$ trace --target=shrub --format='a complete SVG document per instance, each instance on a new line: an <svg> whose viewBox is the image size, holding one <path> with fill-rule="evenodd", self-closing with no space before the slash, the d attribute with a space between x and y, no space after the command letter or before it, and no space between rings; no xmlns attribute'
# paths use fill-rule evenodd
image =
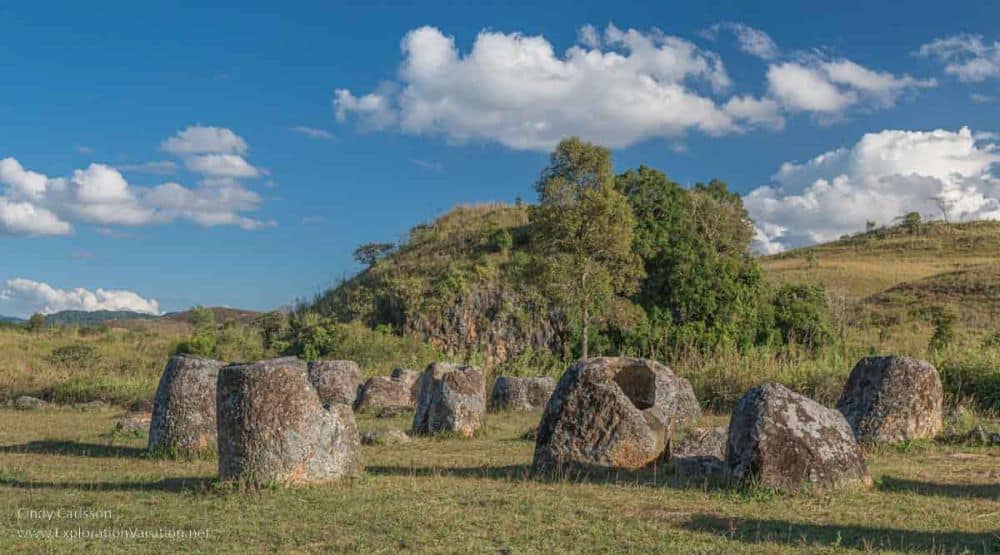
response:
<svg viewBox="0 0 1000 555"><path fill-rule="evenodd" d="M833 342L834 335L830 320L829 304L824 287L817 285L782 285L775 293L772 301L774 312L774 326L785 343L802 345L814 351Z"/></svg>
<svg viewBox="0 0 1000 555"><path fill-rule="evenodd" d="M73 344L54 349L49 356L49 361L54 364L70 369L90 369L96 367L101 358L99 353L93 346L86 344Z"/></svg>

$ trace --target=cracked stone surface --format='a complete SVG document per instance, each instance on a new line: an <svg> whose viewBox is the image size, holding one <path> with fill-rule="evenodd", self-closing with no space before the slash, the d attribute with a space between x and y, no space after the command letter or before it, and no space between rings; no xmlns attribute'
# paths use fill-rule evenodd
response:
<svg viewBox="0 0 1000 555"><path fill-rule="evenodd" d="M728 471L733 478L743 484L751 483L788 490L812 487L827 489L851 486L866 486L871 484L871 478L859 446L848 423L840 413L775 383L768 383L748 390L734 408L729 426L726 459Z"/></svg>
<svg viewBox="0 0 1000 555"><path fill-rule="evenodd" d="M931 439L941 432L943 424L943 389L937 369L928 362L908 357L884 356L863 358L854 366L836 408L844 415L858 440L862 442L894 444L916 439Z"/></svg>
<svg viewBox="0 0 1000 555"><path fill-rule="evenodd" d="M218 384L218 416L219 478L224 481L240 481L256 485L276 484L281 485L327 482L360 474L362 469L360 439L353 412L348 405L337 403L324 405L310 381L305 363L293 358L281 358L250 363L229 365L220 370Z"/></svg>
<svg viewBox="0 0 1000 555"><path fill-rule="evenodd" d="M412 433L428 435L443 432L452 432L464 437L472 437L482 426L486 406L485 391L485 377L482 371L472 366L464 366L446 363L435 363L428 366L422 375L420 394L412 426Z"/></svg>
<svg viewBox="0 0 1000 555"><path fill-rule="evenodd" d="M569 368L560 379L546 406L537 434L533 465L536 474L590 468L637 469L665 459L670 438L675 428L700 416L700 408L689 382L674 375L669 368L654 361L635 358L604 357L581 360Z"/></svg>
<svg viewBox="0 0 1000 555"><path fill-rule="evenodd" d="M220 361L186 355L170 357L159 383L154 400L149 430L148 450L176 455L215 452L217 447L216 404L216 388L219 369L225 364Z"/></svg>

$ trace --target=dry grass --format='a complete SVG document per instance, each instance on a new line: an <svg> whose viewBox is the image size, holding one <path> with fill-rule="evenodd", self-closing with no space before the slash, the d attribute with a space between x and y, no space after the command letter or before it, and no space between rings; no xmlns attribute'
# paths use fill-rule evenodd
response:
<svg viewBox="0 0 1000 555"><path fill-rule="evenodd" d="M812 495L784 495L766 491L741 492L683 482L665 472L621 475L610 480L585 479L550 482L532 480L528 471L533 445L516 438L538 420L538 414L491 416L485 436L472 440L418 439L404 446L364 447L365 475L356 480L324 486L247 492L214 485L214 460L176 461L148 458L141 452L145 439L108 436L115 413L56 410L26 413L0 410L0 495L6 501L0 513L0 552L287 552L354 551L368 553L425 552L638 552L776 553L880 551L889 552L994 553L1000 546L1000 454L995 450L922 444L872 453L869 463L878 485L870 491ZM104 528L149 530L178 529L207 530L208 539L43 539L18 537L54 528L96 531ZM109 518L37 520L17 517L17 509L59 509L110 511ZM362 418L362 430L378 426L406 427L406 418L378 421Z"/></svg>

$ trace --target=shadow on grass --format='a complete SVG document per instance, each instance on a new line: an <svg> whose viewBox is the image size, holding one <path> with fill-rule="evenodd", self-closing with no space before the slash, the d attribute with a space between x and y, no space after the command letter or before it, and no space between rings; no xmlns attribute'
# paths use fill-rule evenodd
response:
<svg viewBox="0 0 1000 555"><path fill-rule="evenodd" d="M168 492L199 491L204 490L211 486L217 479L210 477L187 477L183 478L169 478L156 481L142 482L108 482L104 481L86 482L50 482L0 478L0 487L9 487L19 489L40 489L63 490L96 491L161 491Z"/></svg>
<svg viewBox="0 0 1000 555"><path fill-rule="evenodd" d="M149 452L144 448L118 445L87 443L71 441L41 440L15 445L0 446L0 453L27 453L107 458L138 458L147 457Z"/></svg>
<svg viewBox="0 0 1000 555"><path fill-rule="evenodd" d="M1000 501L1000 483L984 484L953 484L917 481L890 477L886 476L879 481L878 489L883 491L898 492L914 492L922 495L958 498L980 498Z"/></svg>
<svg viewBox="0 0 1000 555"><path fill-rule="evenodd" d="M464 467L435 466L431 467L381 466L373 465L365 467L366 472L372 475L415 477L446 477L487 479L517 482L531 482L546 483L557 482L634 485L680 489L696 488L701 489L717 489L726 486L721 479L692 478L680 476L669 466L634 471L622 470L612 470L602 467L580 467L555 474L535 474L530 464L516 464L495 466L487 465Z"/></svg>
<svg viewBox="0 0 1000 555"><path fill-rule="evenodd" d="M994 553L1000 546L1000 530L987 531L982 533L949 531L934 532L860 526L845 526L798 523L780 520L731 518L714 515L697 515L681 526L689 530L717 534L732 540L750 544L778 543L806 548L837 547L868 551L879 550L954 552L969 550L974 553Z"/></svg>

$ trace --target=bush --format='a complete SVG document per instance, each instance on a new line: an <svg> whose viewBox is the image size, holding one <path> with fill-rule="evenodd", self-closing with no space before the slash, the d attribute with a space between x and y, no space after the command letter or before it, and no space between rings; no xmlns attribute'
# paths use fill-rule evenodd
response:
<svg viewBox="0 0 1000 555"><path fill-rule="evenodd" d="M829 304L824 287L816 285L783 285L775 292L772 303L773 309L774 326L785 343L802 345L814 351L833 342L834 335L830 320Z"/></svg>
<svg viewBox="0 0 1000 555"><path fill-rule="evenodd" d="M73 344L54 349L49 356L49 361L54 364L71 370L78 369L91 369L97 366L101 358L99 353L93 346L86 344Z"/></svg>

